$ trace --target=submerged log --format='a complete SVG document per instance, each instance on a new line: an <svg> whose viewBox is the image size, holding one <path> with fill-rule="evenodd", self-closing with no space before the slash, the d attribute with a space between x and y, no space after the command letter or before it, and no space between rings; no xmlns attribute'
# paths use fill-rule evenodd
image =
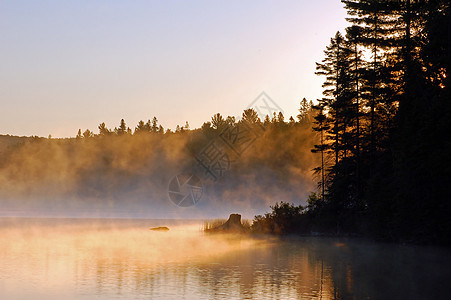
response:
<svg viewBox="0 0 451 300"><path fill-rule="evenodd" d="M169 231L169 228L167 227L153 227L155 228L150 228L150 230L155 231Z"/></svg>
<svg viewBox="0 0 451 300"><path fill-rule="evenodd" d="M246 226L245 228L241 222L241 215L239 214L231 214L228 220L223 224L213 228L205 230L208 232L214 232L212 233L219 232L237 232L242 233L247 231Z"/></svg>

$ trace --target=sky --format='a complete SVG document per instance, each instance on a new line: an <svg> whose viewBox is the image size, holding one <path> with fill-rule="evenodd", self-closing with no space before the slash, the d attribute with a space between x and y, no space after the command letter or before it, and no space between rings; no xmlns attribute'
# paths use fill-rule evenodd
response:
<svg viewBox="0 0 451 300"><path fill-rule="evenodd" d="M285 117L296 116L301 98L312 100L321 98L323 78L315 76L315 63L322 60L324 50L333 35L346 27L346 12L339 0L300 0L272 1L258 0L198 1L102 0L52 1L45 0L35 1L0 0L0 134L31 136L74 137L79 129L98 132L97 126L104 121L109 128L117 127L123 118L132 130L141 119L145 121L156 116L163 127L174 129L188 121L191 128L198 128L216 113L240 117L242 113L263 91L283 110Z"/></svg>

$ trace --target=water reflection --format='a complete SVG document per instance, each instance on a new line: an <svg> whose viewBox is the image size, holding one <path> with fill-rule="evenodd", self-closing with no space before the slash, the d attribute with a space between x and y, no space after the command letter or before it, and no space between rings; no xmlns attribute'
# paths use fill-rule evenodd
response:
<svg viewBox="0 0 451 300"><path fill-rule="evenodd" d="M0 219L0 299L54 299L69 298L98 299L125 298L144 299L153 298L176 299L261 299L266 298L293 299L445 299L451 296L448 281L450 277L451 258L449 250L423 247L412 247L341 240L313 238L294 238L278 239L204 235L199 230L199 224L170 224L166 221L122 220L66 220ZM170 225L170 232L149 232L149 226Z"/></svg>

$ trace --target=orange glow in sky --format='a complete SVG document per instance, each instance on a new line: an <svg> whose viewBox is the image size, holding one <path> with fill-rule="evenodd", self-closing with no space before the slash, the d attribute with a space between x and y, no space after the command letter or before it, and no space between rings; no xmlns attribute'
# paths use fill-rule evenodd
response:
<svg viewBox="0 0 451 300"><path fill-rule="evenodd" d="M314 100L320 97L322 79L314 75L315 63L323 58L323 51L336 31L345 29L346 12L339 0L298 1L94 1L55 1L25 2L9 1L0 3L0 30L2 38L0 61L0 83L2 110L0 121L0 134L64 137L75 136L79 128L97 131L98 124L104 121L109 129L118 126L121 118L133 129L140 119L146 120L156 116L165 128L173 128L188 121L192 128L199 127L216 112L239 117L244 109L264 90L286 112L286 120L291 115L296 116L300 101L303 97Z"/></svg>

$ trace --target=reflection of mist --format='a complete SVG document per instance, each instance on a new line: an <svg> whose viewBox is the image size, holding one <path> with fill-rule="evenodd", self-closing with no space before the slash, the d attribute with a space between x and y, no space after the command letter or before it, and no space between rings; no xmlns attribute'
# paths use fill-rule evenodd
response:
<svg viewBox="0 0 451 300"><path fill-rule="evenodd" d="M3 151L0 161L0 202L3 216L7 211L22 215L31 214L72 216L133 217L226 217L229 212L239 212L248 218L267 210L269 206L281 200L297 202L305 200L307 194L314 189L311 170L316 166L316 157L310 151L315 138L309 126L291 125L284 123L284 129L270 128L232 165L230 170L214 184L206 183L205 195L200 203L192 209L179 209L168 200L167 185L170 179L182 171L192 169L193 155L210 140L202 131L195 130L171 134L145 134L58 140L32 139Z"/></svg>
<svg viewBox="0 0 451 300"><path fill-rule="evenodd" d="M102 299L124 296L131 298L175 298L198 299L236 298L259 299L266 298L289 299L368 299L449 299L450 291L447 282L450 275L451 265L449 250L423 247L411 247L322 238L276 238L223 235L206 235L199 231L201 224L196 221L184 224L166 220L7 219L1 218L0 226L0 299L35 299L37 294L44 295L46 299L77 298L92 296ZM150 232L149 227L167 225L172 229L168 232Z"/></svg>
<svg viewBox="0 0 451 300"><path fill-rule="evenodd" d="M85 293L94 293L93 288L102 293L110 293L112 288L119 292L122 287L126 290L133 290L149 286L140 277L144 275L147 280L155 270L159 270L161 266L186 264L192 262L206 262L231 252L243 250L257 245L258 241L232 236L206 236L199 231L201 223L193 221L183 225L176 221L164 220L111 220L51 219L0 219L0 285L11 286L11 290L0 290L0 299L21 298L13 296L21 295L23 289L20 285L26 284L38 289L45 289L48 285L48 295L56 294L69 296L75 292L71 287L74 282ZM170 225L170 232L160 232L150 231L149 226ZM160 277L151 282L166 279Z"/></svg>

